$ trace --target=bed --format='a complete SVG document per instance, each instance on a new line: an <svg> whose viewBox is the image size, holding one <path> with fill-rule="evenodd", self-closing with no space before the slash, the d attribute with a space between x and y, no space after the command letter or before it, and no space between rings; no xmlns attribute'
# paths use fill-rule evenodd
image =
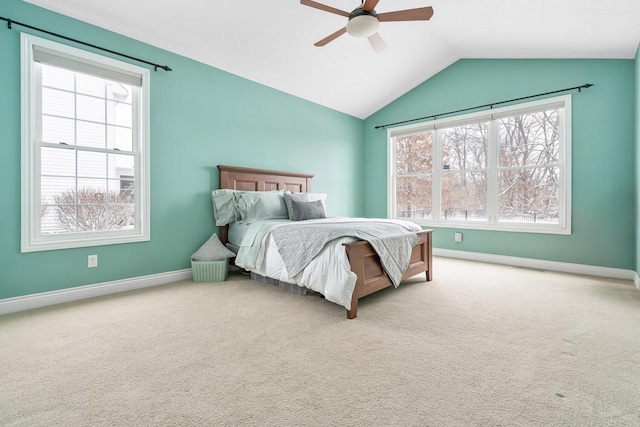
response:
<svg viewBox="0 0 640 427"><path fill-rule="evenodd" d="M352 294L349 301L345 304L347 318L352 319L357 316L358 300L364 297L394 284L381 264L380 258L370 243L364 240L343 239L341 246L346 254L346 261L351 274L355 275ZM297 193L307 193L312 194L311 174L219 165L220 181L220 189L233 190L247 192L287 191ZM402 280L421 274L425 275L426 281L432 281L432 230L422 230L414 232L418 237L417 241L410 251L409 263L407 268L402 275ZM229 225L221 225L220 230L220 239L224 245L229 243Z"/></svg>

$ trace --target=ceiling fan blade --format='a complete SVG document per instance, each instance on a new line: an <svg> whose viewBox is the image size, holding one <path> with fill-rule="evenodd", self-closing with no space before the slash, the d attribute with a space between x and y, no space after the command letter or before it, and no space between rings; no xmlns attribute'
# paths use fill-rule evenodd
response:
<svg viewBox="0 0 640 427"><path fill-rule="evenodd" d="M370 12L374 10L377 5L379 1L380 0L367 0L364 2L363 9L365 11Z"/></svg>
<svg viewBox="0 0 640 427"><path fill-rule="evenodd" d="M425 8L410 9L406 10L383 13L377 15L377 17L380 22L401 21L409 21L428 20L432 17L433 13L433 7L423 7Z"/></svg>
<svg viewBox="0 0 640 427"><path fill-rule="evenodd" d="M319 41L314 44L315 46L320 47L324 46L346 32L346 27L344 27L328 36L325 38Z"/></svg>
<svg viewBox="0 0 640 427"><path fill-rule="evenodd" d="M376 33L368 37L368 39L373 49L376 53L379 53L386 49L387 45L378 33L376 31Z"/></svg>
<svg viewBox="0 0 640 427"><path fill-rule="evenodd" d="M339 15L346 17L350 17L350 13L348 12L337 9L311 0L300 0L300 4L315 8L321 10Z"/></svg>

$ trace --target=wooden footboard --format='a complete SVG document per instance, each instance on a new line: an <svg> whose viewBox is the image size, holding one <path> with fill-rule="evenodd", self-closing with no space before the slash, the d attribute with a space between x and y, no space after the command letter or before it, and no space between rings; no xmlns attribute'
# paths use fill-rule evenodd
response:
<svg viewBox="0 0 640 427"><path fill-rule="evenodd" d="M357 241L343 244L347 254L352 271L356 274L357 278L351 302L351 309L347 311L347 318L352 319L356 317L359 297L360 298L392 285L391 281L381 265L378 255L367 241ZM418 233L420 240L413 248L408 268L401 278L406 279L425 272L427 282L432 280L432 230L425 230Z"/></svg>

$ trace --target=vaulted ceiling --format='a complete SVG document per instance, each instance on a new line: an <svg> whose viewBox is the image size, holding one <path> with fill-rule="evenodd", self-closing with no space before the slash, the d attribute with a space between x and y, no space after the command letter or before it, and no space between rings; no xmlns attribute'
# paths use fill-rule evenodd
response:
<svg viewBox="0 0 640 427"><path fill-rule="evenodd" d="M314 47L315 43L345 26L348 18L302 5L298 0L182 0L178 2L161 0L24 0L34 4L193 59L248 79L359 118L365 118L461 58L634 58L640 40L640 0L380 0L375 9L378 13L432 6L435 14L429 21L401 22L382 22L378 32L388 46L382 53L375 53L367 40L344 34L323 47ZM321 3L348 12L361 5L359 0L316 0Z"/></svg>

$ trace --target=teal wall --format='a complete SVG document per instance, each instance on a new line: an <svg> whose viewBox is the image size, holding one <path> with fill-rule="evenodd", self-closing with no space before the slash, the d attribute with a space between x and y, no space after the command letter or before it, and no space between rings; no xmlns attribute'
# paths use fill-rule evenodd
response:
<svg viewBox="0 0 640 427"><path fill-rule="evenodd" d="M387 159L385 130L375 130L374 126L585 84L594 83L594 87L573 95L572 158L572 215L573 233L569 236L438 228L434 234L434 246L440 248L629 269L633 270L636 265L635 227L637 219L635 212L635 108L636 104L635 85L637 74L633 60L488 60L470 59L457 62L365 120L364 183L364 211L367 216L383 218L386 214ZM463 243L455 243L453 236L454 231L463 231Z"/></svg>
<svg viewBox="0 0 640 427"><path fill-rule="evenodd" d="M636 201L635 218L635 252L636 256L635 263L635 270L637 274L640 274L640 46L639 44L635 59L635 91L636 101L635 118L634 122L635 124L636 138L635 145L636 149L635 153L636 165L636 180L635 197Z"/></svg>
<svg viewBox="0 0 640 427"><path fill-rule="evenodd" d="M191 60L16 0L3 0L0 4L1 16L172 67L172 72L152 72L151 81L151 242L20 254L20 60L19 39L21 27L8 28L0 24L0 138L2 151L0 165L0 298L4 298L189 268L189 257L215 230L209 192L219 186L217 164L223 164L314 173L313 190L328 193L328 214L333 215L362 216L362 159L363 121L331 110ZM88 254L98 254L99 268L87 269ZM43 37L40 33L24 30Z"/></svg>

